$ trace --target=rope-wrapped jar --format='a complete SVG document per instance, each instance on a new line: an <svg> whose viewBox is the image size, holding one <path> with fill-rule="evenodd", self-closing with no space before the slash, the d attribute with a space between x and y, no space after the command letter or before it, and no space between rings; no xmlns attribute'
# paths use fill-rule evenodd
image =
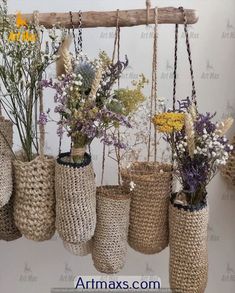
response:
<svg viewBox="0 0 235 293"><path fill-rule="evenodd" d="M129 245L136 251L146 254L153 254L161 251L168 246L168 210L172 184L172 167L170 164L166 164L143 162L135 163L128 169L122 171L122 176L123 184L126 189L133 188L131 195L130 222L128 240Z"/></svg>
<svg viewBox="0 0 235 293"><path fill-rule="evenodd" d="M7 120L2 116L0 116L0 167L1 165L0 172L0 208L7 204L12 194L13 187L12 172L12 154L11 150L13 143L13 125L11 121Z"/></svg>
<svg viewBox="0 0 235 293"><path fill-rule="evenodd" d="M174 203L173 197L169 209L169 217L170 239L169 245L170 247L170 283L172 292L189 293L204 293L207 284L208 274L208 263L207 240L208 216L208 207L207 203L199 204L193 208Z"/></svg>
<svg viewBox="0 0 235 293"><path fill-rule="evenodd" d="M96 223L96 188L95 177L90 155L86 153L82 163L70 163L70 153L65 153L60 155L56 162L55 177L56 201L56 228L62 240L68 243L76 245L85 243L91 239L94 234Z"/></svg>
<svg viewBox="0 0 235 293"><path fill-rule="evenodd" d="M12 196L8 203L1 208L0 209L0 240L11 241L15 240L21 237L22 236L20 232L15 225L13 215L13 198Z"/></svg>
<svg viewBox="0 0 235 293"><path fill-rule="evenodd" d="M221 173L223 177L224 177L227 182L234 186L235 186L235 135L232 142L233 148L233 150L230 155L226 165L225 166L221 168Z"/></svg>
<svg viewBox="0 0 235 293"><path fill-rule="evenodd" d="M94 237L93 239L92 256L95 268L100 272L110 274L119 272L123 267L126 261L127 247L127 238L129 222L130 196L120 186L103 186L98 188L97 189L97 224Z"/></svg>
<svg viewBox="0 0 235 293"><path fill-rule="evenodd" d="M30 240L39 241L49 240L55 234L55 191L54 193L55 161L53 157L37 156L35 159L29 162L25 162L19 158L13 162L14 166L15 188L14 211L14 217L16 225L23 235Z"/></svg>

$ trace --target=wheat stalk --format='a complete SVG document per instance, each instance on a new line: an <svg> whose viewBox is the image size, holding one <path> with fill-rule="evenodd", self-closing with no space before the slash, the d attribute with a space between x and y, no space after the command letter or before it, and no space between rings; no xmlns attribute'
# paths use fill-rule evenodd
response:
<svg viewBox="0 0 235 293"><path fill-rule="evenodd" d="M192 118L194 122L197 120L197 111L196 107L194 103L192 103L189 107L189 111L188 111Z"/></svg>
<svg viewBox="0 0 235 293"><path fill-rule="evenodd" d="M185 113L185 132L187 137L186 142L187 140L189 154L192 159L194 155L195 145L195 136L194 125L194 121L192 115L189 113Z"/></svg>
<svg viewBox="0 0 235 293"><path fill-rule="evenodd" d="M70 36L66 36L62 43L61 44L59 50L58 49L59 58L56 63L56 67L57 77L61 76L62 74L66 74L71 72L72 70L72 65L71 56L69 50L69 49L72 39Z"/></svg>
<svg viewBox="0 0 235 293"><path fill-rule="evenodd" d="M90 99L93 99L95 97L97 92L99 88L100 82L102 78L102 69L103 68L99 67L96 72L95 77L92 84L91 90L89 96Z"/></svg>

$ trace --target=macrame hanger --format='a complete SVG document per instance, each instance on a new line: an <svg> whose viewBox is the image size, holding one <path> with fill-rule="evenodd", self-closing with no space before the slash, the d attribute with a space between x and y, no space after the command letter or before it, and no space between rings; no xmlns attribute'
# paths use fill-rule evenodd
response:
<svg viewBox="0 0 235 293"><path fill-rule="evenodd" d="M78 31L78 54L80 54L82 52L83 48L83 44L82 29L82 12L81 9L78 13L79 22Z"/></svg>
<svg viewBox="0 0 235 293"><path fill-rule="evenodd" d="M119 63L120 59L120 35L119 16L119 8L117 11L117 20L115 34L114 47L112 57L112 64L114 64L116 56L117 53L117 60ZM106 146L104 142L103 141L102 160L102 167L101 182L101 186L103 186L104 176L105 166L105 162ZM118 159L117 157L118 163L118 181L119 185L121 184L120 171L120 150L118 149L117 153ZM120 78L118 78L118 89L120 86ZM120 141L120 134L118 130L118 141Z"/></svg>
<svg viewBox="0 0 235 293"><path fill-rule="evenodd" d="M197 106L196 94L196 90L194 76L192 60L191 53L191 48L189 39L188 28L188 24L187 17L185 11L183 7L179 7L183 15L184 19L184 30L186 38L186 43L188 55L188 58L190 66L190 70L192 86L192 102Z"/></svg>
<svg viewBox="0 0 235 293"><path fill-rule="evenodd" d="M149 127L148 148L148 161L150 161L151 152L151 148L152 122L152 116L157 113L157 102L158 96L157 89L158 91L157 80L157 53L158 33L158 10L157 6L154 10L155 23L154 28L154 36L153 49L152 70L152 82L151 87L150 108L150 116ZM156 162L157 158L157 132L155 127L154 132L154 162Z"/></svg>
<svg viewBox="0 0 235 293"><path fill-rule="evenodd" d="M80 10L78 13L78 17L79 21L78 26L78 38L76 42L75 29L73 18L73 14L70 10L69 15L70 13L70 20L72 29L72 33L74 45L74 51L75 49L76 58L82 51L82 44L83 40L82 35L82 13Z"/></svg>
<svg viewBox="0 0 235 293"><path fill-rule="evenodd" d="M187 21L187 17L185 11L183 7L179 7L179 10L182 12L184 20L184 30L186 38L186 45L187 49L188 59L190 66L190 71L192 87L192 95L191 97L192 101L195 105L197 108L196 90L194 78L193 64L192 63L191 50L189 38ZM177 73L178 53L178 24L176 24L175 27L175 44L174 63L174 70L173 89L173 111L175 111L176 107L176 85Z"/></svg>

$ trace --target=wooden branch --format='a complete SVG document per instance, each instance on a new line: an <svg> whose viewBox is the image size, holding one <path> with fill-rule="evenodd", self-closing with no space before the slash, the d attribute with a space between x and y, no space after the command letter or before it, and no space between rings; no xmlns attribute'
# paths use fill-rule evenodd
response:
<svg viewBox="0 0 235 293"><path fill-rule="evenodd" d="M90 11L82 13L82 28L107 27L115 27L117 20L117 11ZM147 17L146 9L139 9L137 10L127 10L119 11L119 23L120 27L128 27L142 25L146 25L146 21ZM69 13L39 13L38 17L39 19L39 23L47 28L52 28L53 25L60 25L66 28L70 28L72 27ZM159 21L158 19L159 24L183 24L183 17L181 12L177 8L169 7L164 8L159 8L158 15ZM198 21L198 17L196 11L192 9L185 9L188 21L188 24L193 24ZM79 16L77 12L73 12L73 17L74 27L77 28L79 21ZM149 14L149 24L154 24L154 9L150 9ZM33 14L21 14L29 23L33 18Z"/></svg>

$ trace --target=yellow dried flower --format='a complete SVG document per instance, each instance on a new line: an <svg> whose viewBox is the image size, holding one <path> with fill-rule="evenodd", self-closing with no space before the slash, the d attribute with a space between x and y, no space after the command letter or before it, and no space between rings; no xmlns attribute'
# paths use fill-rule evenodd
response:
<svg viewBox="0 0 235 293"><path fill-rule="evenodd" d="M186 114L182 113L167 112L165 113L158 114L153 117L152 121L159 132L167 133L171 133L179 131L181 131L184 125L185 119L185 115Z"/></svg>

